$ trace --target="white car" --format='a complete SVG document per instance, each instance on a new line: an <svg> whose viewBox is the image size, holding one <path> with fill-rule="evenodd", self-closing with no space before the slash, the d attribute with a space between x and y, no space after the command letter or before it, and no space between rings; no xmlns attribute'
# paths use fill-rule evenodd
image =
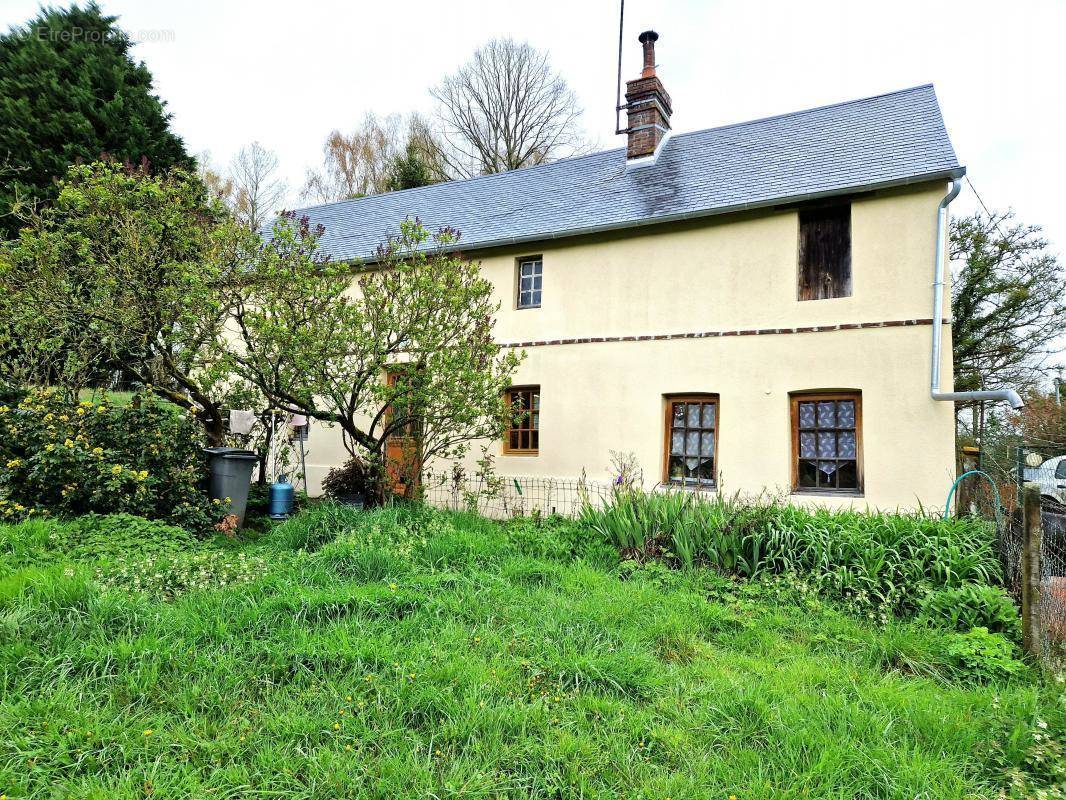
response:
<svg viewBox="0 0 1066 800"><path fill-rule="evenodd" d="M1066 455L1059 455L1046 460L1037 467L1025 469L1026 480L1037 482L1040 486L1042 495L1052 498L1061 503L1066 503Z"/></svg>

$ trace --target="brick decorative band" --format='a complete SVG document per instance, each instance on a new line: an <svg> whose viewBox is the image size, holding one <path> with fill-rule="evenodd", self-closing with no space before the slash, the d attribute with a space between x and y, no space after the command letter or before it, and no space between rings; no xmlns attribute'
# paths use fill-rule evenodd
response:
<svg viewBox="0 0 1066 800"><path fill-rule="evenodd" d="M713 331L602 337L588 337L501 343L502 347L515 348L525 348L579 344L645 341L660 341L680 339L717 338L722 337L821 333L837 331L927 325L931 326L933 322L932 318L853 323L820 326ZM945 319L942 324L951 324Z"/></svg>

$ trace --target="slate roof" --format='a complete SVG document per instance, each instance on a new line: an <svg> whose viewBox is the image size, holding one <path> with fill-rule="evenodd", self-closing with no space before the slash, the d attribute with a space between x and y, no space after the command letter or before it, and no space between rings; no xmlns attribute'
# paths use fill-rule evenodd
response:
<svg viewBox="0 0 1066 800"><path fill-rule="evenodd" d="M466 251L521 242L531 242L710 215L884 187L963 175L947 134L932 85L925 85L881 95L758 120L672 136L667 140L654 164L627 168L624 149L616 149L519 170L307 208L299 211L326 228L320 245L336 260L371 259L378 244L397 231L401 219L416 215L430 231L448 225L461 230L461 246Z"/></svg>

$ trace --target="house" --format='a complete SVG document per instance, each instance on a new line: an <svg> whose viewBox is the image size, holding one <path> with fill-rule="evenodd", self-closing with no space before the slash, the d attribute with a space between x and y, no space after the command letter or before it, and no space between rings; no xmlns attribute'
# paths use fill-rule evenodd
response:
<svg viewBox="0 0 1066 800"><path fill-rule="evenodd" d="M462 230L463 253L480 262L501 303L496 330L499 342L527 351L509 398L530 412L501 442L487 443L499 475L606 479L611 451L631 451L642 466L646 482L711 490L789 493L797 502L890 509L940 506L956 473L952 402L949 310L936 313L935 266L943 273L945 210L962 176L931 85L702 131L671 134L672 100L654 70L655 33L646 32L644 71L627 85L628 146L516 171L315 207L301 211L326 227L321 246L335 259L366 259L405 216L418 216L430 230L447 224ZM345 460L338 433L324 429L311 432L308 473L312 490L331 466ZM930 378L933 352L939 354L939 373Z"/></svg>

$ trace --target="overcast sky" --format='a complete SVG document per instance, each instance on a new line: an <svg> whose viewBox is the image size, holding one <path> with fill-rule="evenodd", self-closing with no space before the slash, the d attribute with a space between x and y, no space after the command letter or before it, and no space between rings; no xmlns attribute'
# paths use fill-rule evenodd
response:
<svg viewBox="0 0 1066 800"><path fill-rule="evenodd" d="M1014 207L1021 220L1042 225L1060 255L1066 250L1066 0L1003 2L900 0L881 2L627 0L622 79L636 77L640 64L639 31L657 29L659 74L674 101L674 131L688 131L881 93L928 82L934 82L954 146L976 189L991 208ZM613 134L618 25L618 1L539 0L535 3L462 0L429 3L308 0L301 2L213 0L102 0L101 5L138 41L134 54L146 62L190 152L210 151L214 161L224 165L242 145L256 139L279 154L294 201L306 168L320 164L322 140L332 128L351 129L368 110L383 114L433 108L427 90L489 37L510 35L546 50L582 101L586 132L605 149L623 145ZM0 0L0 29L27 21L38 9L37 0ZM977 206L969 185L955 207L957 213Z"/></svg>

